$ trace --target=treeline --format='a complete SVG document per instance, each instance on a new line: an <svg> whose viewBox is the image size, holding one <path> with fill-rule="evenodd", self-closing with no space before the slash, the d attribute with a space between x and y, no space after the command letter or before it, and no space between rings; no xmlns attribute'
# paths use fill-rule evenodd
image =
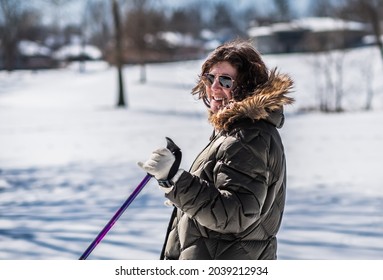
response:
<svg viewBox="0 0 383 280"><path fill-rule="evenodd" d="M161 0L118 0L117 2L121 19L121 37L123 52L123 59L125 63L131 63L194 58L198 56L215 42L222 42L237 37L247 37L247 29L252 25L261 25L290 20L299 16L298 12L289 0L272 0L268 6L257 6L256 1L204 1L200 0L188 1L178 6L169 6L167 1ZM112 62L114 58L115 31L112 8L113 0L0 0L0 53L5 68L11 70L16 59L18 42L22 40L28 40L40 43L54 50L76 39L80 44L91 44L96 46L102 51L104 58ZM382 31L380 21L383 11L383 0L324 0L312 2L305 14L310 15L338 17L366 22L370 24L380 46L383 55L383 46L380 36ZM49 17L45 16L49 10ZM71 21L67 18L76 19Z"/></svg>

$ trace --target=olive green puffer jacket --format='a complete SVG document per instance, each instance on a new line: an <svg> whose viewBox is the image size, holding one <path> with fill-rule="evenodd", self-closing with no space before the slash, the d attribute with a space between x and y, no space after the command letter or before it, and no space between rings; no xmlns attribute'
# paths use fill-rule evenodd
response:
<svg viewBox="0 0 383 280"><path fill-rule="evenodd" d="M277 245L276 235L279 230L284 209L286 188L286 169L283 145L277 129L283 125L283 105L292 103L293 99L286 96L292 86L292 80L287 76L272 72L269 83L244 100L233 104L229 107L211 116L210 121L218 132L204 150L198 155L189 172L184 171L176 182L173 188L166 196L175 206L160 259L277 259Z"/></svg>

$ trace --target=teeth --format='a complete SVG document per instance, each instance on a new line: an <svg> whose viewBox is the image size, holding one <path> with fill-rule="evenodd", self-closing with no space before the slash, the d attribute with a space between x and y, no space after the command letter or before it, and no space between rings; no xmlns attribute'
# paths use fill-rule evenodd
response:
<svg viewBox="0 0 383 280"><path fill-rule="evenodd" d="M220 97L222 98L214 97L212 98L216 101L223 101L225 98Z"/></svg>

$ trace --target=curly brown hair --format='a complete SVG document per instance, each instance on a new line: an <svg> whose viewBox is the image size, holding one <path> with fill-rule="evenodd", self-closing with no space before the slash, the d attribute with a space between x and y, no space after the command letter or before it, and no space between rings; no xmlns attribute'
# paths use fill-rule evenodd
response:
<svg viewBox="0 0 383 280"><path fill-rule="evenodd" d="M254 90L268 81L268 70L259 53L254 47L250 41L237 39L223 44L216 48L208 57L201 67L201 73L196 85L192 90L193 95L197 94L199 99L202 99L207 106L210 107L203 78L204 74L209 72L212 67L219 62L227 61L236 68L238 74L235 80L235 85L232 90L232 96L235 101L240 101L253 94Z"/></svg>

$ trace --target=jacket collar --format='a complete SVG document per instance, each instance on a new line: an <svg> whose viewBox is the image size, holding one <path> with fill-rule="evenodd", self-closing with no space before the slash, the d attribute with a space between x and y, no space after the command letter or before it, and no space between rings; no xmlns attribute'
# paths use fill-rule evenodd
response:
<svg viewBox="0 0 383 280"><path fill-rule="evenodd" d="M292 97L287 96L291 91L293 87L293 81L287 74L278 74L275 69L270 74L269 80L262 86L255 89L253 94L241 101L231 103L227 106L215 114L211 113L209 117L209 120L217 131L228 131L233 124L238 121L244 119L250 119L254 121L261 120L265 120L271 123L275 126L279 128L283 126L284 121L283 106L295 102Z"/></svg>

